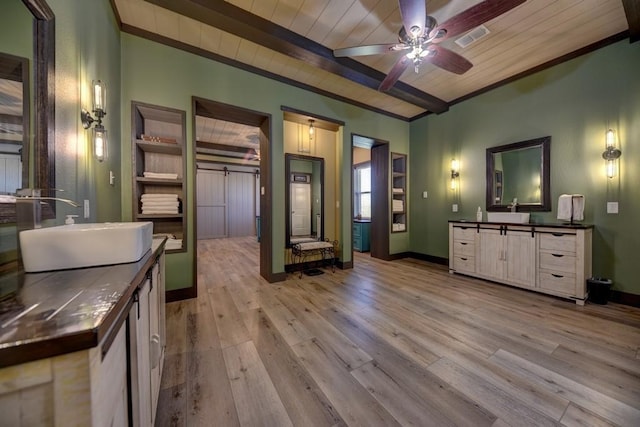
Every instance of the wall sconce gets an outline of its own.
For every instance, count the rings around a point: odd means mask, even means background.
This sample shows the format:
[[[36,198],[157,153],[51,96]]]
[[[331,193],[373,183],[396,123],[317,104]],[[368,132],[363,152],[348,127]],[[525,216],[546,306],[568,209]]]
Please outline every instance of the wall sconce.
[[[459,161],[455,159],[452,159],[451,164],[451,190],[457,190],[458,186],[458,182],[460,174],[459,171]]]
[[[605,159],[606,163],[606,172],[608,178],[613,178],[616,174],[617,165],[616,164],[621,155],[621,150],[616,147],[616,132],[612,129],[607,129],[605,136],[606,146],[605,150],[602,154],[603,159]]]
[[[95,121],[95,123],[92,134],[94,153],[98,161],[103,162],[107,157],[107,133],[102,124],[102,119],[106,114],[105,108],[106,102],[106,86],[101,80],[94,80],[92,83],[92,108],[95,118],[87,111],[83,109],[81,111],[81,120],[84,129],[89,129]]]
[[[315,120],[311,119],[309,121],[309,132],[310,138],[314,135],[315,131],[315,129],[313,125],[314,121]]]

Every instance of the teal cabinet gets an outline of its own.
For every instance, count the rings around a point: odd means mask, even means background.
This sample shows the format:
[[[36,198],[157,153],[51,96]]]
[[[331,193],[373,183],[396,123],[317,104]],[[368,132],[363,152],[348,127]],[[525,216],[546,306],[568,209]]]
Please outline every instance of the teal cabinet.
[[[361,252],[366,252],[370,251],[370,230],[371,224],[370,222],[354,221],[353,226],[353,246],[354,250]]]

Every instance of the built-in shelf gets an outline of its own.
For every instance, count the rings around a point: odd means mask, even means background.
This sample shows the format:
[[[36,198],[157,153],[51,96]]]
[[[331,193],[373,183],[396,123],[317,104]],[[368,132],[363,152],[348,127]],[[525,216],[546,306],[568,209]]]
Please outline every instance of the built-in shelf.
[[[178,249],[169,249],[167,253],[185,252],[187,247],[187,214],[187,192],[185,175],[186,167],[185,147],[186,137],[186,111],[132,101],[132,109],[133,191],[133,221],[153,221],[154,234],[169,234],[182,243],[177,242]],[[179,203],[178,212],[144,214],[142,208],[142,198],[143,194],[175,194]],[[145,172],[172,174],[178,179],[151,178],[143,176]]]
[[[405,154],[391,153],[392,173],[391,206],[392,232],[407,232],[407,202],[406,198],[407,168],[407,157]]]

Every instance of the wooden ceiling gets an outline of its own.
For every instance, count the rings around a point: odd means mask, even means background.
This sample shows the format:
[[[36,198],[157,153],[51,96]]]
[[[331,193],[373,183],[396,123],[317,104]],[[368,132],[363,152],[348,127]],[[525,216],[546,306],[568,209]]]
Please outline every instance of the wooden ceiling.
[[[391,90],[385,93],[377,91],[377,87],[398,58],[395,54],[373,55],[354,58],[334,58],[333,49],[369,44],[395,43],[402,25],[397,0],[112,0],[123,31],[151,39],[382,113],[406,120],[411,120],[429,113],[443,113],[452,105],[501,84],[612,42],[627,38],[633,42],[640,38],[640,3],[636,0],[531,0],[484,24],[490,34],[465,48],[458,46],[453,38],[440,44],[463,56],[475,65],[465,74],[457,75],[430,64],[422,64],[417,73],[410,67]],[[480,0],[426,0],[427,12],[440,23],[480,2]]]

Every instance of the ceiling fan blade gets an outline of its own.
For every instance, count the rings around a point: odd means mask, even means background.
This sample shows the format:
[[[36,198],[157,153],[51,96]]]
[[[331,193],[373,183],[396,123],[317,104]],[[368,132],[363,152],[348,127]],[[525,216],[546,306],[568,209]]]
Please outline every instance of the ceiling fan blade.
[[[425,28],[425,23],[427,14],[425,0],[399,0],[399,6],[404,28],[406,32],[410,37],[414,38],[422,36]],[[412,28],[416,28],[416,30],[412,30]]]
[[[369,45],[352,47],[337,49],[332,52],[335,57],[362,56],[367,55],[382,54],[392,52],[399,50],[407,49],[410,47],[405,45],[397,43],[387,44]]]
[[[406,69],[412,62],[406,55],[402,55],[391,70],[387,75],[380,85],[378,90],[384,92],[388,91],[397,81]]]
[[[432,34],[436,34],[440,29],[445,31],[441,37],[437,37],[431,42],[438,43],[451,37],[461,34],[503,14],[525,2],[527,0],[485,0],[451,18],[434,29]]]
[[[473,65],[472,63],[460,55],[446,48],[436,45],[432,45],[428,48],[431,52],[435,52],[435,55],[426,57],[424,62],[429,62],[445,70],[458,74],[462,74],[469,70]]]

